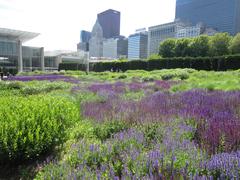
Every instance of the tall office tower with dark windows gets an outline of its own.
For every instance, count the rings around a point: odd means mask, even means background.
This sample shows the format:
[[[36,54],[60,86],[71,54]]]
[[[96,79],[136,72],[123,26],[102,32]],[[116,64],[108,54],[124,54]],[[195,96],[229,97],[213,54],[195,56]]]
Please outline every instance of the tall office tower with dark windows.
[[[82,30],[80,34],[80,42],[90,43],[89,42],[89,41],[91,37],[91,32],[90,32],[83,30]]]
[[[77,44],[77,50],[79,51],[83,51],[88,52],[89,50],[89,42],[91,38],[91,32],[90,32],[83,30],[82,30],[80,34],[80,43]]]
[[[107,39],[116,37],[120,35],[120,12],[115,10],[110,9],[98,14],[98,20],[103,30],[103,37]]]
[[[175,19],[179,19],[183,21],[188,21],[192,23],[194,25],[200,22],[204,23],[207,26],[215,29],[220,32],[227,32],[231,34],[231,35],[235,35],[236,33],[240,32],[240,0],[177,0],[176,3],[176,14]]]

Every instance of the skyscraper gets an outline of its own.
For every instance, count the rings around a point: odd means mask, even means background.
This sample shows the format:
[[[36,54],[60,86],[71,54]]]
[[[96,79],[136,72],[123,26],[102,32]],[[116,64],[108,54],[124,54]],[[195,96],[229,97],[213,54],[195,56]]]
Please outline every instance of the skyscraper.
[[[128,39],[128,59],[131,60],[135,60],[146,59],[147,57],[148,38],[147,32],[137,32],[137,33],[130,35]]]
[[[176,30],[178,25],[176,24],[179,22],[170,22],[172,23],[160,24],[162,25],[153,26],[148,28],[148,56],[152,55],[153,54],[158,54],[159,50],[160,43],[168,38],[175,38]]]
[[[80,51],[85,51],[85,52],[89,51],[89,42],[91,38],[91,32],[90,32],[83,30],[82,30],[80,34],[80,43],[77,44],[77,50]]]
[[[231,34],[231,35],[235,35],[236,33],[240,32],[240,0],[177,0],[176,3],[176,14],[175,19],[179,19],[184,21],[188,21],[192,23],[194,25],[200,22],[204,23],[205,25],[209,27],[214,28],[218,31],[223,32],[227,32]]]
[[[98,21],[99,20],[97,20],[92,30],[90,42],[89,40],[89,56],[92,57],[102,57],[103,55],[103,31],[101,26]]]
[[[107,39],[116,37],[120,35],[120,12],[119,12],[115,10],[110,9],[98,14],[98,20],[102,28],[103,32],[103,37]]]
[[[80,34],[80,42],[88,43],[91,37],[91,32],[90,32],[83,30],[82,30]]]

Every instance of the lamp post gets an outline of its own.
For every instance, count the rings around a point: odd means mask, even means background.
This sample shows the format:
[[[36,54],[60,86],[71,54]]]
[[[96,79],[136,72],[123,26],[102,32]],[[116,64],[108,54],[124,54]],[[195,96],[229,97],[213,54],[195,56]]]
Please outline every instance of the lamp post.
[[[88,76],[89,70],[89,52],[85,52],[85,56],[84,56],[86,68],[86,73]]]

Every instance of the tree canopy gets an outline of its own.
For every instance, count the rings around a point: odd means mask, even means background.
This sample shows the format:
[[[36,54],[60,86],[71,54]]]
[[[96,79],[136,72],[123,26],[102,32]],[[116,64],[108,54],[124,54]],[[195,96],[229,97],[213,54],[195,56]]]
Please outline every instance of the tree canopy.
[[[202,35],[192,38],[187,38],[175,39],[171,38],[164,41],[160,43],[159,54],[160,56],[165,57],[197,57],[218,56],[233,54],[237,54],[240,53],[240,33],[238,34],[234,37],[231,36],[227,33],[218,33],[213,36],[203,35]]]

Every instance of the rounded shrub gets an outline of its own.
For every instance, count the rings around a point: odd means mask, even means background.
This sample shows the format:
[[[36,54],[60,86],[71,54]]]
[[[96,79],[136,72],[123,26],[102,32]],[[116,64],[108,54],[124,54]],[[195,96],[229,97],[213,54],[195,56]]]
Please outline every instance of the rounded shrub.
[[[0,97],[0,162],[14,162],[31,159],[36,157],[51,150],[54,146],[59,145],[66,139],[66,129],[73,125],[79,117],[79,111],[75,104],[66,98],[62,97],[55,97],[48,95],[36,95],[38,96],[18,97],[14,96],[10,97]]]

